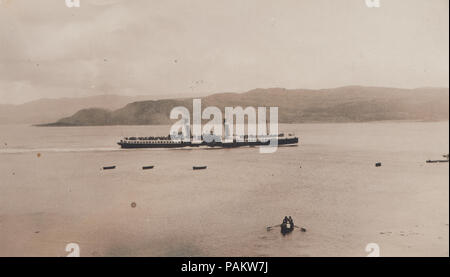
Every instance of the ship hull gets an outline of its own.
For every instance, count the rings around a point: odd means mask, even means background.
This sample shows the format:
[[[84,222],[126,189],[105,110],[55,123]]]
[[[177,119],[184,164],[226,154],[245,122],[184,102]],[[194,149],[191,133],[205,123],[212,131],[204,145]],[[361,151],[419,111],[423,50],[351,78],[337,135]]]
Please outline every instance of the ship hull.
[[[153,143],[133,143],[123,142],[119,142],[118,145],[119,145],[124,149],[146,148],[178,148],[187,147],[191,146],[190,143],[182,143],[184,144],[178,143],[171,144],[163,143],[159,144]]]

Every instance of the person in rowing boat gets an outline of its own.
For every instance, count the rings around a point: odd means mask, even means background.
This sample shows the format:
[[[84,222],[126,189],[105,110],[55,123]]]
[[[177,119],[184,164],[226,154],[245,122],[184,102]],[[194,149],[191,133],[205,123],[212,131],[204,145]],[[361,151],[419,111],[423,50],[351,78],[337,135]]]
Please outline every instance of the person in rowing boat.
[[[267,231],[269,231],[276,227],[280,227],[280,232],[284,235],[291,233],[294,229],[294,228],[298,228],[302,230],[302,231],[306,229],[302,228],[301,228],[295,225],[293,220],[291,216],[285,216],[282,222],[282,224],[273,226],[267,227]]]
[[[294,221],[293,220],[291,216],[289,216],[288,219],[289,224],[293,227],[295,227]]]
[[[285,235],[293,231],[294,229],[294,227],[292,219],[289,215],[289,217],[286,216],[283,221],[283,222],[280,227],[281,227],[281,232],[284,236]]]

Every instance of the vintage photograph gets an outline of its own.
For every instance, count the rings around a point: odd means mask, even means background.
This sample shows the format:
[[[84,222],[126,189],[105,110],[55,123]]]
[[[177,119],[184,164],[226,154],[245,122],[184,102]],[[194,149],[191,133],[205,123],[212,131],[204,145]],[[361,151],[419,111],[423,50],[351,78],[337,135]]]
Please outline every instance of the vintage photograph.
[[[449,0],[45,0],[0,0],[0,257],[426,257],[449,257]],[[217,272],[221,265],[197,265],[190,262],[179,266],[181,271]],[[247,271],[267,271],[267,264],[261,263]]]

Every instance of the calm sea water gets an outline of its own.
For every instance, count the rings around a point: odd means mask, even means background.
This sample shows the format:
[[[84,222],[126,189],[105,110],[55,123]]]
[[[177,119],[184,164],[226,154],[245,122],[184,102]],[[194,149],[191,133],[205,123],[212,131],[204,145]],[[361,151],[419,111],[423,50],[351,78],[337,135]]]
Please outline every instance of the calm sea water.
[[[361,256],[367,255],[365,248],[368,243],[377,243],[383,256],[448,255],[449,171],[448,164],[425,164],[427,159],[438,159],[449,152],[449,123],[380,122],[374,123],[282,125],[280,131],[293,132],[301,138],[298,147],[281,147],[274,154],[260,154],[257,148],[221,149],[163,149],[121,150],[116,143],[123,136],[167,135],[170,126],[58,127],[51,128],[10,125],[0,127],[0,256],[65,256],[65,245],[72,242],[80,244],[81,256]],[[307,233],[295,232],[283,238],[278,230],[266,231],[267,226],[279,224],[285,215],[293,216],[296,224],[307,229]],[[193,165],[208,165],[207,171],[192,171]],[[116,170],[102,171],[102,166],[116,165]],[[141,166],[154,165],[155,169],[143,171]],[[375,168],[375,162],[383,162],[383,167]]]

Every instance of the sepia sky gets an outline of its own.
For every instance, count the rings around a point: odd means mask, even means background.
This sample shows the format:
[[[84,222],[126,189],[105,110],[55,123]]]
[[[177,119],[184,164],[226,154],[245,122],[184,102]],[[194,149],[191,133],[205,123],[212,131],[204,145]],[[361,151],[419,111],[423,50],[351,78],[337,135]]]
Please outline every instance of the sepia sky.
[[[199,95],[221,92],[240,92],[255,88],[277,87],[294,88],[325,88],[352,85],[385,86],[409,88],[429,86],[449,87],[449,0],[380,0],[381,8],[368,8],[363,0],[94,0],[81,0],[81,8],[68,8],[63,0],[0,0],[0,103],[20,103],[41,98],[77,97],[102,94],[149,95],[160,98]]]

